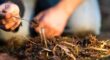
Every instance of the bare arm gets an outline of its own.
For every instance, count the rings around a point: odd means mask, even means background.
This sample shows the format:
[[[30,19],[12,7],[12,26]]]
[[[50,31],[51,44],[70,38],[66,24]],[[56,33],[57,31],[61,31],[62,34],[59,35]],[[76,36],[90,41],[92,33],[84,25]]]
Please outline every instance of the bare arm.
[[[72,11],[73,13],[78,6],[79,6],[82,1],[83,0],[62,0],[55,6],[57,7],[64,10],[66,14],[70,16],[72,13]]]
[[[70,17],[70,16],[75,10],[81,2],[83,0],[61,0],[58,4],[44,11],[40,12],[40,14],[38,14],[35,18],[35,20],[39,20],[40,22],[38,27],[34,27],[35,31],[38,32],[39,32],[39,30],[43,27],[45,29],[45,33],[48,38],[52,38],[51,37],[62,35],[61,34],[63,31],[65,27],[69,17]]]

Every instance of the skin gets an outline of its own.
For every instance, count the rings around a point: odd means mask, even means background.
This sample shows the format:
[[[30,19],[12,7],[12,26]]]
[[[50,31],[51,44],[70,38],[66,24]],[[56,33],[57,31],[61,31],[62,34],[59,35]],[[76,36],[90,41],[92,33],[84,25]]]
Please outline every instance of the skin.
[[[0,20],[1,25],[0,23],[0,25],[3,26],[4,29],[7,30],[11,30],[12,31],[16,29],[20,24],[21,20],[17,19],[20,18],[19,11],[20,13],[19,8],[16,4],[9,2],[6,3],[2,3],[4,4],[0,5],[0,13],[6,16],[5,17],[5,18]],[[13,9],[13,7],[14,7],[14,8]],[[6,12],[3,12],[4,11]],[[19,18],[16,18],[17,17]]]
[[[83,0],[61,0],[57,5],[44,11],[43,11],[34,18],[34,20],[38,21],[37,20],[40,22],[38,27],[34,27],[36,32],[39,32],[41,28],[44,28],[45,30],[45,34],[47,38],[51,38],[56,36],[60,36],[64,29],[66,25],[66,23],[68,19],[70,16],[82,1]]]
[[[44,28],[46,37],[49,38],[61,35],[61,34],[63,31],[66,25],[66,23],[68,19],[70,16],[82,1],[83,0],[61,0],[57,5],[52,7],[53,8],[46,9],[48,10],[43,11],[34,18],[35,21],[39,21],[39,26],[35,27],[34,28],[36,32],[39,32],[41,28]],[[3,14],[5,14],[5,18],[0,21],[1,25],[0,23],[1,26],[4,26],[5,29],[7,30],[11,29],[9,30],[13,30],[16,29],[19,25],[21,21],[19,19],[15,18],[16,17],[21,18],[20,17],[19,12],[20,12],[18,6],[12,3],[8,2],[6,3],[5,3],[1,5],[0,6],[0,12],[2,12],[4,10],[7,12]],[[6,5],[8,6],[6,9]],[[15,17],[13,17],[14,15]]]

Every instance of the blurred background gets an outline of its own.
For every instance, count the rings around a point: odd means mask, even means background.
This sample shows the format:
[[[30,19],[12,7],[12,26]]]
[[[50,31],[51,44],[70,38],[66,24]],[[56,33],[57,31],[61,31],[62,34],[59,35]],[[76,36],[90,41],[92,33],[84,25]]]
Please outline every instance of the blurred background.
[[[110,38],[110,0],[99,0],[99,4],[101,12],[102,20],[102,27],[101,25],[102,36]]]
[[[110,32],[110,0],[99,0],[99,3],[102,17],[102,32]]]

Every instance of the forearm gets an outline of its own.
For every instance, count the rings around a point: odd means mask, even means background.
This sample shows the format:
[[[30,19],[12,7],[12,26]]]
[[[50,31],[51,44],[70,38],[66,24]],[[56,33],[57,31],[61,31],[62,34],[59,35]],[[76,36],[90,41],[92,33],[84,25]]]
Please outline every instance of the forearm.
[[[64,10],[67,15],[70,16],[80,4],[82,1],[83,0],[62,0],[55,6],[57,7]]]

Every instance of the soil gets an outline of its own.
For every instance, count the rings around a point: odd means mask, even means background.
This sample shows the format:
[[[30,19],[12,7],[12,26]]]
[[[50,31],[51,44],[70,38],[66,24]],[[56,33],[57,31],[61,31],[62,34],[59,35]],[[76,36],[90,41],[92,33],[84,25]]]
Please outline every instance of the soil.
[[[107,59],[109,60],[110,52],[110,40],[101,40],[95,36],[91,34],[88,35],[82,38],[80,38],[77,36],[69,36],[57,37],[49,39],[43,38],[40,37],[40,36],[33,38],[31,38],[23,45],[22,46],[18,45],[14,39],[9,40],[8,42],[3,45],[1,45],[0,52],[0,60],[98,60],[96,59],[103,60]]]

